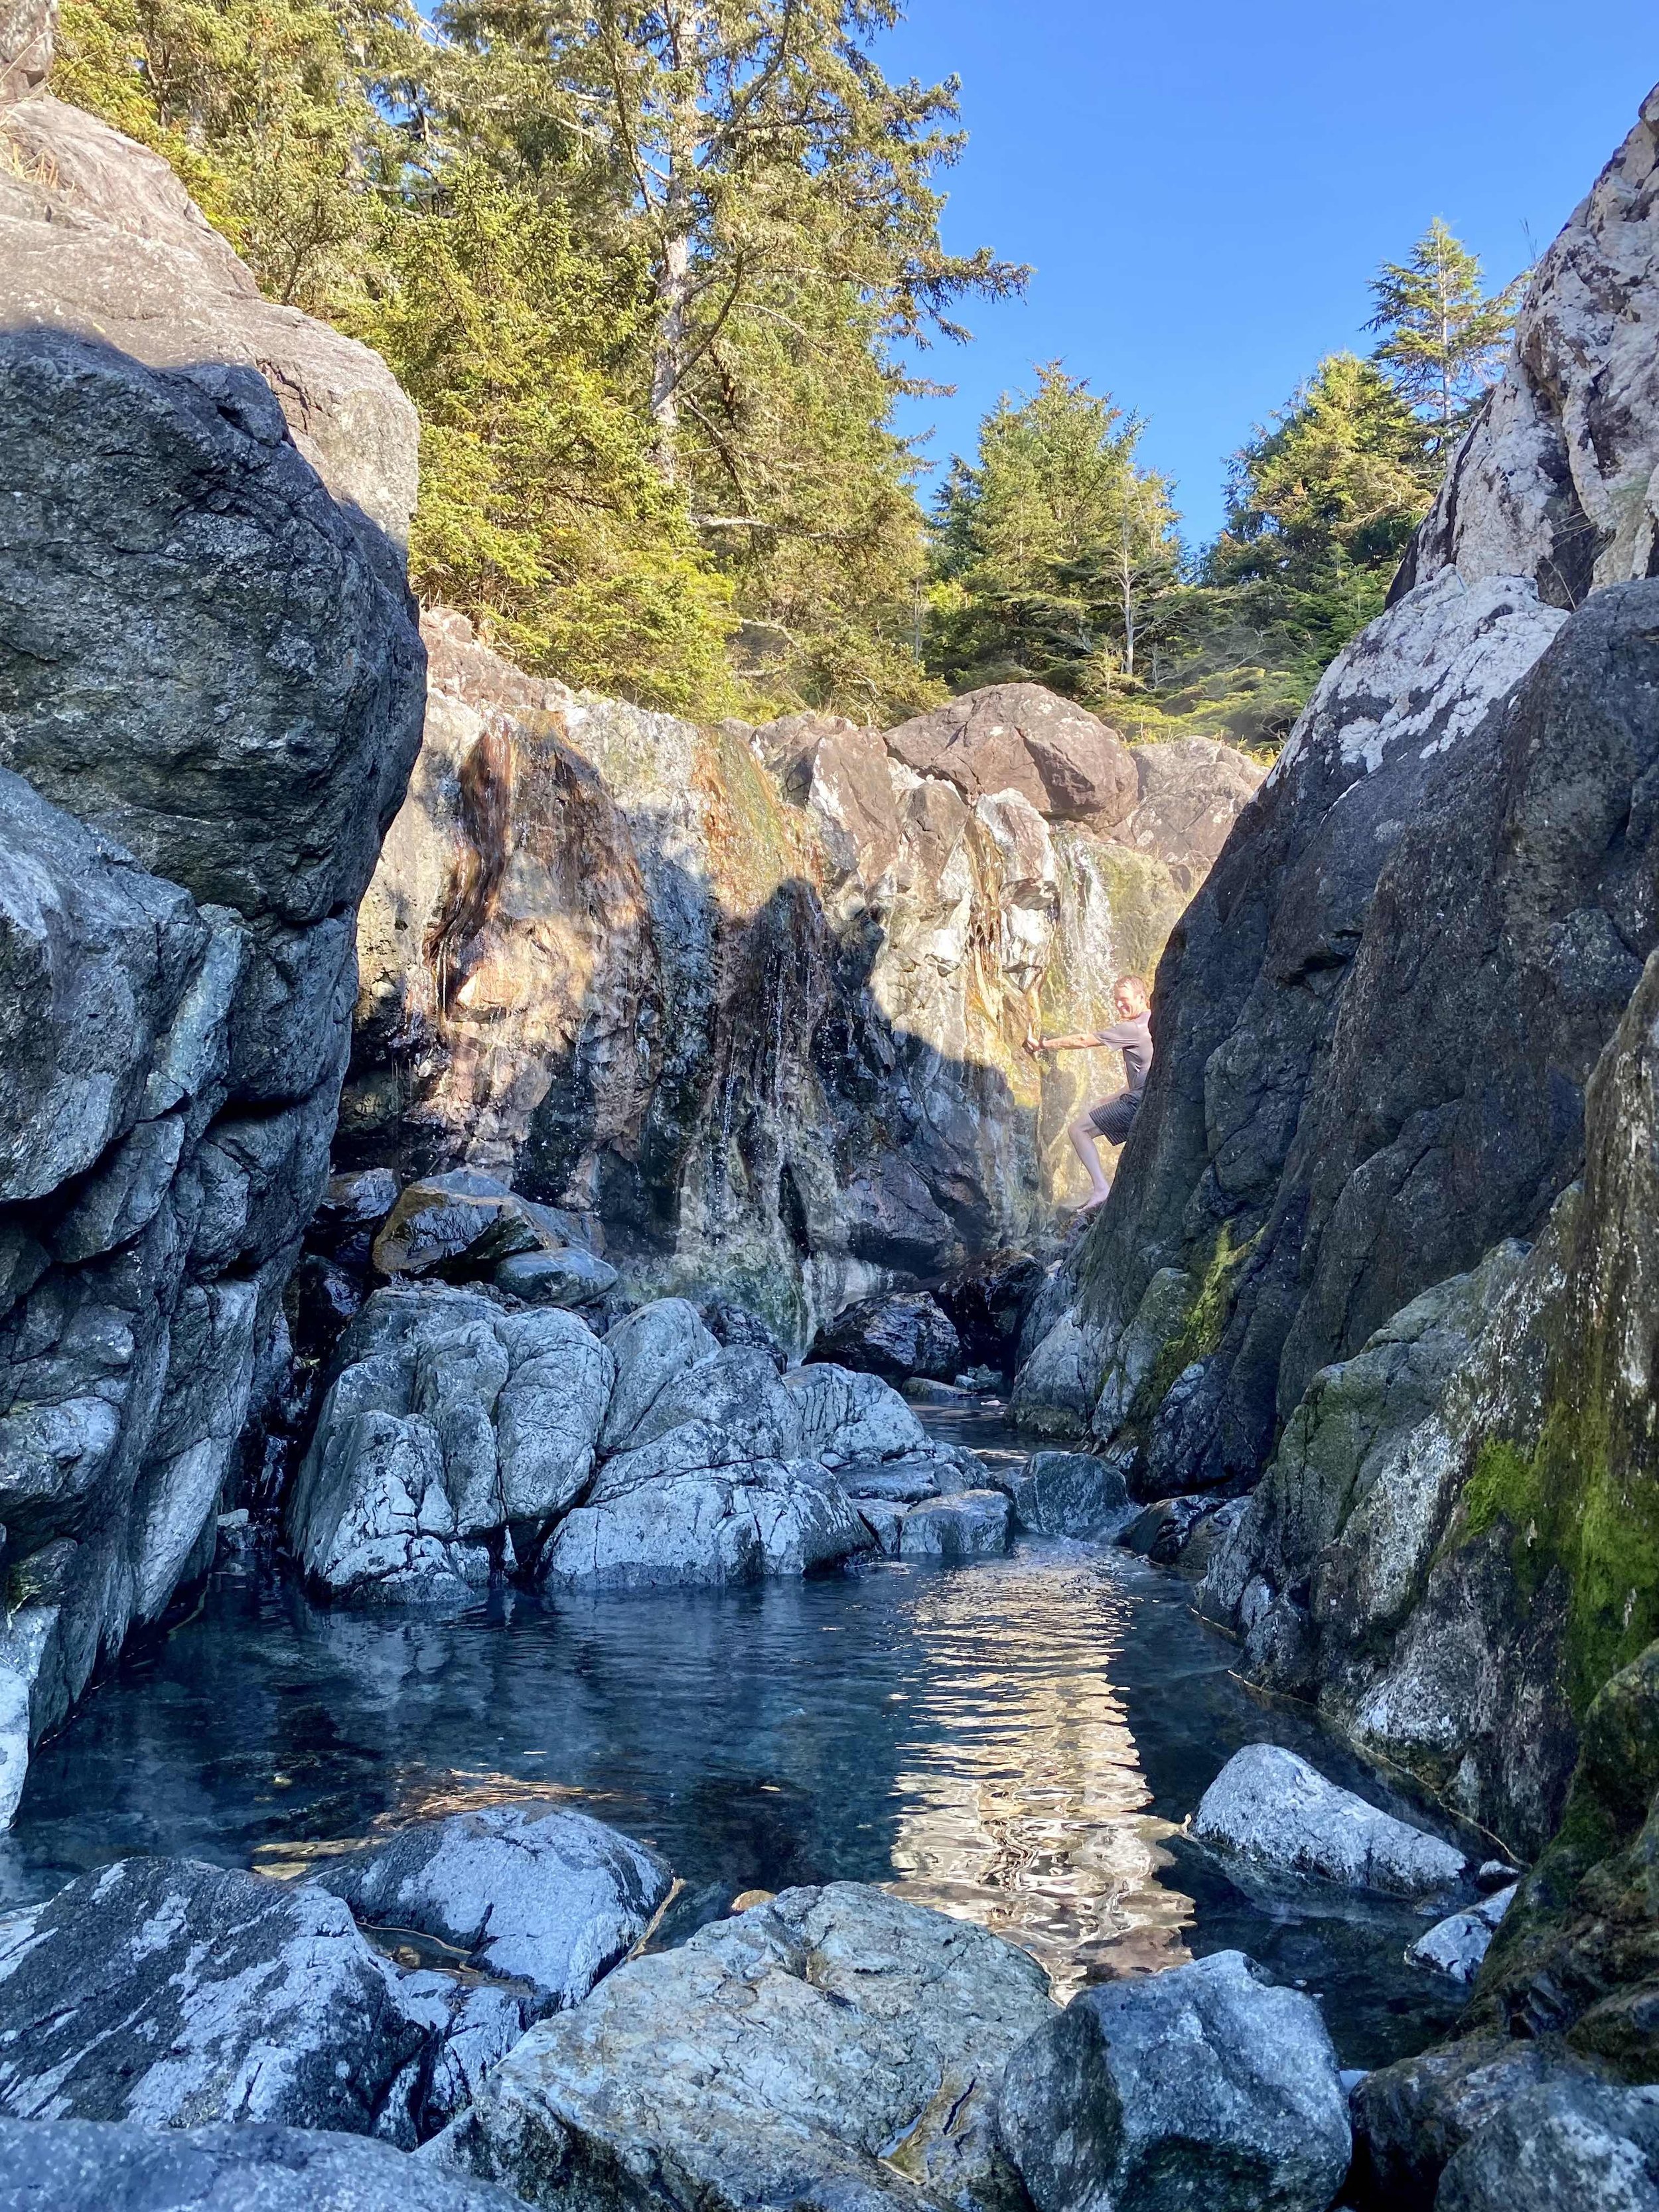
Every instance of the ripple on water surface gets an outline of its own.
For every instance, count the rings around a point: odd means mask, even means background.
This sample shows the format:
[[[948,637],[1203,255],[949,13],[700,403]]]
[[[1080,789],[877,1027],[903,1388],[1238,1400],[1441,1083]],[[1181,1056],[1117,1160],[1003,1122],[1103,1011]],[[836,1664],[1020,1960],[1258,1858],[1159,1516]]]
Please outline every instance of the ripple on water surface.
[[[1354,1779],[1337,1749],[1295,1717],[1263,1709],[1229,1674],[1230,1649],[1191,1618],[1184,1586],[1118,1553],[1034,1541],[1006,1558],[952,1571],[892,1563],[796,1585],[536,1602],[510,1596],[459,1620],[394,1619],[322,1611],[282,1582],[216,1575],[195,1619],[125,1666],[35,1757],[16,1827],[0,1841],[0,1900],[23,1901],[125,1852],[162,1852],[292,1873],[376,1827],[532,1787],[556,1793],[659,1846],[686,1885],[665,1940],[725,1911],[739,1891],[842,1878],[887,1882],[915,1900],[983,1922],[1033,1950],[1063,1996],[1084,1978],[1142,1970],[1234,1943],[1321,1993],[1346,2063],[1374,2063],[1428,2042],[1455,2012],[1455,1991],[1400,1962],[1420,1922],[1400,1909],[1315,1918],[1252,1902],[1174,1830],[1234,1748],[1269,1735],[1310,1753],[1338,1778]]]

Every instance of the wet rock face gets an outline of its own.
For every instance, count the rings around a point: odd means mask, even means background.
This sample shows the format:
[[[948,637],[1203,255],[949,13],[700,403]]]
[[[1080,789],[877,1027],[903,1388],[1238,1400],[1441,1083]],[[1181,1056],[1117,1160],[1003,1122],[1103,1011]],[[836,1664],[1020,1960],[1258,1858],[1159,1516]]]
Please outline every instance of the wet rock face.
[[[1594,2071],[1553,2040],[1512,2040],[1490,2035],[1474,2035],[1371,2073],[1357,2087],[1352,2101],[1355,2141],[1353,2200],[1365,2212],[1431,2212],[1448,2161],[1512,2105],[1543,2085],[1561,2081],[1594,2082]]]
[[[1151,1977],[1085,1990],[1016,2052],[1003,2075],[998,2130],[1039,2212],[1079,2212],[1103,2203],[1145,2212],[1179,2212],[1200,2203],[1218,2212],[1325,2212],[1349,2166],[1350,2130],[1335,2056],[1316,2005],[1305,1995],[1263,1984],[1241,1953],[1225,1952]]]
[[[0,2123],[0,2212],[82,2212],[93,2203],[155,2212],[316,2212],[319,2206],[349,2205],[354,2212],[514,2212],[520,2201],[493,2186],[447,2173],[384,2144],[327,2131],[263,2124],[163,2130],[117,2124],[64,2120]]]
[[[1645,486],[1659,422],[1650,340],[1659,303],[1651,184],[1656,158],[1653,106],[1542,265],[1504,379],[1465,446],[1385,614],[1338,657],[1183,921],[1161,969],[1155,1027],[1159,1055],[1113,1201],[1079,1258],[1076,1326],[1093,1335],[1097,1434],[1120,1448],[1143,1494],[1254,1481],[1311,1378],[1434,1282],[1471,1267],[1504,1236],[1534,1236],[1583,1158],[1583,1088],[1654,943],[1648,791],[1659,739],[1651,706],[1659,587],[1648,580],[1654,521]],[[1161,1352],[1133,1382],[1120,1355],[1170,1270],[1186,1278],[1185,1296],[1157,1322]]]
[[[1543,1846],[1561,1816],[1583,1718],[1607,1680],[1659,1632],[1659,1583],[1653,1565],[1659,1486],[1651,1436],[1653,1316],[1659,1303],[1653,1159],[1659,1119],[1659,964],[1651,960],[1587,1090],[1585,1180],[1563,1194],[1535,1246],[1498,1245],[1476,1269],[1414,1299],[1354,1357],[1316,1376],[1234,1535],[1212,1560],[1200,1602],[1243,1635],[1248,1670],[1271,1686],[1315,1698],[1349,1735],[1425,1781],[1530,1855]]]
[[[916,1377],[949,1381],[963,1366],[963,1349],[956,1328],[930,1293],[890,1293],[860,1301],[845,1309],[814,1339],[808,1358],[875,1374],[895,1384]]]
[[[342,1125],[342,1158],[429,1172],[464,1166],[498,1176],[532,1200],[587,1212],[604,1224],[606,1256],[635,1290],[720,1292],[750,1308],[798,1348],[847,1303],[883,1286],[939,1280],[972,1256],[1030,1242],[1077,1170],[1063,1132],[1078,1103],[1121,1082],[1115,1054],[1037,1063],[1023,1048],[1030,1032],[1102,1025],[1118,975],[1150,967],[1183,902],[1215,809],[1237,812],[1258,772],[1239,756],[1158,763],[1143,792],[1133,754],[1077,709],[1026,686],[1018,772],[984,784],[959,767],[908,765],[899,739],[821,716],[706,732],[524,677],[441,611],[425,618],[434,672],[426,745],[360,922],[362,993]],[[1102,824],[1140,816],[1133,842]]]
[[[362,348],[266,301],[160,160],[50,97],[28,95],[0,111],[0,409],[7,425],[0,536],[0,969],[7,987],[0,1100],[0,1516],[1,1709],[25,1701],[32,1732],[55,1723],[135,1621],[154,1620],[210,1548],[214,1513],[247,1416],[270,1393],[287,1356],[282,1296],[326,1172],[355,984],[351,919],[420,739],[423,659],[398,548],[414,495],[415,417],[383,366]]]
[[[1042,1970],[1028,1955],[982,1930],[854,1884],[796,1890],[697,1933],[685,1946],[620,1966],[583,2005],[533,2028],[429,2154],[457,2169],[500,2181],[534,2203],[571,2193],[595,2209],[697,2203],[726,2210],[782,2203],[835,2212],[885,2205],[963,2203],[1014,2212],[1022,2191],[995,2136],[996,2091],[1010,2053],[1054,2012]]]
[[[1572,2203],[1597,2204],[1609,2212],[1659,2212],[1659,2089],[1562,2079],[1522,2092],[1455,2154],[1444,2171],[1436,2200],[1437,2212],[1554,2212],[1554,2208]]]
[[[128,2120],[155,2127],[192,2127],[234,2119],[374,2134],[412,2148],[452,1999],[460,2002],[459,1985],[447,1982],[441,2027],[428,1987],[442,1977],[405,1977],[366,1944],[343,1904],[320,1893],[179,1860],[128,1860],[82,1878],[46,1904],[0,1923],[0,2110],[9,2117]]]

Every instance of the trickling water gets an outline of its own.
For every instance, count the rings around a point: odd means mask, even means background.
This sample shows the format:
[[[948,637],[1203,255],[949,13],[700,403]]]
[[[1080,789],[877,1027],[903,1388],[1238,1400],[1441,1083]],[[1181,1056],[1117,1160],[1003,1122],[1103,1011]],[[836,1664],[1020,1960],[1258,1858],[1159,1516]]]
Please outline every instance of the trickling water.
[[[562,1599],[548,1607],[513,1595],[449,1621],[325,1612],[271,1577],[216,1574],[196,1618],[125,1666],[34,1759],[15,1828],[0,1840],[0,1904],[35,1899],[83,1870],[137,1850],[293,1872],[374,1826],[532,1788],[556,1792],[662,1849],[686,1886],[662,1940],[678,1941],[745,1889],[844,1878],[891,1883],[905,1896],[988,1924],[1035,1952],[1063,1995],[1081,1982],[1234,1945],[1321,1993],[1345,2063],[1373,2064],[1431,2041],[1458,2009],[1452,1985],[1403,1966],[1400,1953],[1424,1923],[1401,1908],[1304,1918],[1254,1903],[1174,1830],[1233,1749],[1264,1736],[1293,1744],[1341,1780],[1357,1779],[1333,1745],[1297,1718],[1259,1705],[1227,1673],[1231,1650],[1192,1619],[1185,1586],[1114,1550],[1030,1541],[1006,1559],[952,1571],[891,1563],[822,1579],[727,1591]]]

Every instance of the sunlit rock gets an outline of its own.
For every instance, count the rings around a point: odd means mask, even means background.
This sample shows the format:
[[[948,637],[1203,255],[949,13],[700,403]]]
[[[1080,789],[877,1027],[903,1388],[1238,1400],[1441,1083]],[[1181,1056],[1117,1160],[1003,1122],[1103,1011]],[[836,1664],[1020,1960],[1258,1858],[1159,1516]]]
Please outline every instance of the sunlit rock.
[[[556,2188],[600,2209],[700,2203],[717,2212],[781,2203],[830,2212],[942,2202],[1013,2212],[1021,2194],[994,2132],[996,2090],[1010,2052],[1054,2012],[1042,1970],[1027,1954],[981,1929],[852,1883],[793,1890],[699,1932],[678,1949],[629,1961],[608,1977],[583,2005],[533,2027],[429,2155],[541,2200]]]
[[[425,618],[433,673],[425,747],[359,925],[363,982],[339,1149],[343,1161],[479,1170],[604,1224],[607,1256],[633,1289],[735,1297],[799,1348],[848,1303],[885,1287],[940,1279],[971,1258],[1047,1237],[1055,1197],[1081,1184],[1064,1127],[1079,1103],[1121,1080],[1115,1055],[1082,1054],[1038,1062],[1024,1049],[1030,1033],[1103,1024],[1118,975],[1150,969],[1184,903],[1216,811],[1237,812],[1261,773],[1240,755],[1161,761],[1140,777],[1133,754],[1080,708],[1025,685],[1018,738],[986,693],[939,711],[973,720],[984,771],[909,765],[910,739],[814,714],[709,731],[523,675],[442,610]],[[1139,815],[1133,843],[1100,823]]]

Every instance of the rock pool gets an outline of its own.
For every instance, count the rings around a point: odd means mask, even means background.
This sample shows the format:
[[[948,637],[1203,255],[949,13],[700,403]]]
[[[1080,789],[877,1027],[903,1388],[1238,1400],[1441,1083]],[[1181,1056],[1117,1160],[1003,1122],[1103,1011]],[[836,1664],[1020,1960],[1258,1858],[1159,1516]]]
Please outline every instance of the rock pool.
[[[191,1619],[123,1664],[34,1759],[15,1828],[0,1839],[0,1904],[29,1901],[118,1855],[155,1852],[294,1874],[375,1827],[533,1789],[559,1795],[660,1849],[684,1883],[656,1937],[672,1943],[746,1891],[843,1878],[891,1884],[903,1896],[984,1923],[1034,1951],[1063,1996],[1080,1983],[1237,1945],[1281,1978],[1320,1992],[1344,2064],[1371,2066],[1432,2041],[1460,2008],[1456,1987],[1401,1960],[1402,1948],[1429,1923],[1408,1907],[1358,1905],[1326,1912],[1248,1897],[1176,1828],[1240,1745],[1270,1737],[1404,1813],[1303,1714],[1265,1705],[1231,1678],[1231,1647],[1193,1618],[1186,1584],[1112,1548],[1026,1539],[1007,1557],[953,1570],[889,1562],[811,1580],[730,1589],[532,1600],[511,1591],[455,1618],[325,1611],[268,1569],[222,1567]],[[929,1425],[994,1454],[1010,1443],[993,1421],[929,1417]]]

